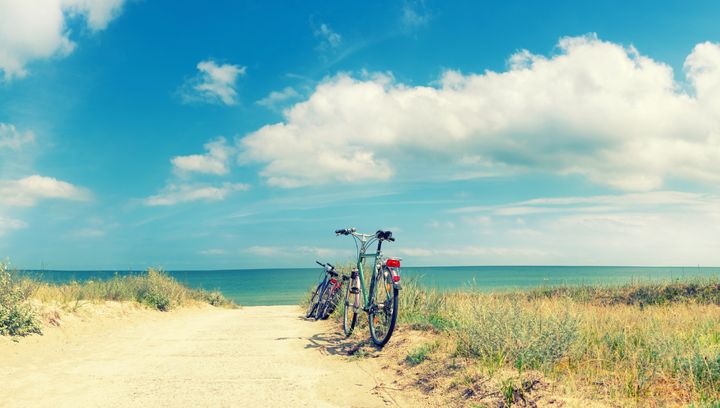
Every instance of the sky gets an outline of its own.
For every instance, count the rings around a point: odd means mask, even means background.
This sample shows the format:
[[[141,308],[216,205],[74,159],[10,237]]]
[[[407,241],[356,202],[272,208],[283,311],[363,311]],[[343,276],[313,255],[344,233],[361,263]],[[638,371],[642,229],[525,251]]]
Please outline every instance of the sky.
[[[336,228],[355,227],[362,232],[391,229],[398,241],[385,247],[386,254],[402,257],[405,265],[720,265],[720,3],[661,1],[332,1],[0,0],[0,258],[19,268],[128,270],[153,266],[170,270],[311,267],[316,259],[347,263],[356,251],[349,237],[335,237]]]

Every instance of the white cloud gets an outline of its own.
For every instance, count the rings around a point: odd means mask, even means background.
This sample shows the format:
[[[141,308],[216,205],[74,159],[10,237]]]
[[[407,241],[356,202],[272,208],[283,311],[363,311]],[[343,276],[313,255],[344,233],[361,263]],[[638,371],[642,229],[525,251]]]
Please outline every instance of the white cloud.
[[[394,252],[404,256],[418,258],[433,258],[444,257],[464,259],[478,259],[490,257],[497,259],[514,259],[532,257],[539,259],[547,255],[545,251],[529,248],[495,247],[473,246],[464,246],[460,247],[438,248],[437,247],[429,248],[416,247],[414,248],[398,248]]]
[[[459,208],[450,211],[462,218],[471,213],[492,218],[493,222],[480,233],[473,227],[455,229],[456,239],[481,245],[485,244],[505,248],[531,249],[544,252],[545,256],[521,255],[506,260],[511,263],[540,264],[627,265],[717,265],[720,261],[720,200],[717,195],[669,191],[579,197],[563,197],[541,198],[492,206],[480,206]],[[506,259],[497,254],[489,253],[474,259],[473,263],[503,263]]]
[[[298,103],[285,111],[285,121],[259,129],[241,140],[242,159],[266,163],[261,173],[271,185],[291,187],[339,182],[381,181],[395,177],[410,177],[410,172],[420,170],[431,176],[434,168],[455,168],[457,172],[502,173],[527,171],[582,175],[593,181],[620,189],[642,191],[660,188],[668,178],[710,183],[720,182],[720,58],[720,45],[710,43],[698,44],[684,63],[692,93],[683,92],[670,66],[641,55],[637,50],[597,39],[593,35],[560,39],[557,55],[546,57],[522,51],[510,57],[508,71],[467,74],[447,70],[435,87],[405,85],[384,74],[358,80],[344,73],[320,83],[308,100]]]
[[[331,50],[336,49],[342,44],[342,36],[336,32],[332,30],[328,24],[322,23],[319,28],[315,30],[314,35],[322,40],[321,41],[317,48],[318,50],[323,51],[327,51]]]
[[[93,31],[97,31],[105,29],[110,21],[117,17],[120,13],[122,7],[125,0],[62,0],[63,7],[72,15],[79,15],[85,18],[87,26]]]
[[[604,195],[572,197],[538,198],[509,204],[493,206],[476,206],[462,207],[449,210],[450,213],[462,213],[485,212],[503,216],[511,216],[531,214],[563,213],[568,211],[579,212],[600,212],[617,211],[631,207],[637,209],[655,209],[659,206],[666,208],[683,208],[689,210],[703,210],[717,205],[720,209],[720,200],[710,195],[675,191],[653,191],[655,192],[630,193],[615,195]]]
[[[184,174],[193,172],[219,175],[223,175],[229,172],[228,162],[230,157],[234,152],[234,148],[227,145],[225,138],[220,137],[205,144],[204,147],[207,152],[206,154],[200,154],[184,156],[177,156],[171,159],[175,171],[180,174]]]
[[[338,258],[346,258],[350,255],[350,251],[330,248],[307,246],[297,246],[293,247],[283,246],[252,246],[244,249],[242,252],[265,257],[300,258],[306,259],[308,255],[328,261],[333,262]]]
[[[210,59],[197,64],[198,74],[194,77],[188,80],[180,89],[180,95],[183,101],[187,103],[199,102],[232,105],[237,104],[237,97],[236,84],[238,76],[244,76],[246,72],[246,67],[230,64],[218,64]]]
[[[26,223],[20,220],[10,218],[6,218],[0,215],[0,237],[11,231],[21,229],[26,227],[27,225]]]
[[[5,80],[27,76],[26,66],[30,61],[58,56],[62,57],[71,53],[76,45],[70,37],[71,32],[68,26],[68,19],[78,16],[84,19],[86,25],[93,31],[103,30],[110,21],[120,13],[124,0],[1,0],[0,5],[0,68],[4,73]]]
[[[427,11],[424,0],[406,0],[403,5],[402,9],[401,24],[404,31],[409,32],[426,25],[430,19],[430,15]]]
[[[425,225],[428,227],[434,229],[451,229],[455,228],[455,223],[451,221],[444,221],[432,220]]]
[[[87,201],[92,197],[88,190],[54,178],[37,175],[33,175],[17,180],[0,180],[0,205],[25,207],[34,206],[39,200],[46,199],[60,199],[80,201]]]
[[[224,255],[228,252],[226,250],[222,249],[214,248],[210,248],[212,249],[208,249],[200,251],[200,254],[206,256],[217,256]]]
[[[204,201],[208,202],[224,200],[230,193],[238,191],[245,191],[249,189],[249,185],[238,183],[230,183],[226,182],[219,186],[196,185],[186,184],[171,184],[158,194],[149,197],[144,200],[145,205],[152,206],[168,206],[186,202],[199,201]]]
[[[0,122],[0,149],[6,148],[16,150],[27,144],[32,144],[35,140],[35,136],[33,132],[29,131],[22,132],[18,131],[14,125]]]
[[[282,247],[270,246],[252,246],[245,249],[244,252],[255,255],[267,257],[274,256],[272,257],[282,255],[284,251]]]
[[[104,229],[96,228],[80,228],[82,229],[75,230],[71,232],[66,236],[76,238],[98,238],[106,236],[106,232]]]
[[[280,91],[273,91],[268,95],[264,98],[257,101],[256,103],[267,108],[274,109],[283,104],[295,99],[300,98],[301,95],[292,87],[287,87]]]

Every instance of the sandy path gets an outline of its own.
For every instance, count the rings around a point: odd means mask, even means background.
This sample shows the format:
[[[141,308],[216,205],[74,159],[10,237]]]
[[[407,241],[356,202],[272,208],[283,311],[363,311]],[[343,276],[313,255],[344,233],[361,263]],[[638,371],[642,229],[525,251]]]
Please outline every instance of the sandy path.
[[[90,321],[69,329],[48,329],[48,335],[21,340],[18,344],[7,341],[0,343],[0,407],[87,407],[96,406],[149,407],[153,406],[314,407],[365,407],[414,406],[409,398],[383,386],[391,381],[371,360],[353,361],[344,356],[333,355],[340,337],[326,334],[333,331],[329,323],[304,321],[295,306],[249,307],[238,310],[210,309],[188,309],[172,313],[138,312],[122,319]]]

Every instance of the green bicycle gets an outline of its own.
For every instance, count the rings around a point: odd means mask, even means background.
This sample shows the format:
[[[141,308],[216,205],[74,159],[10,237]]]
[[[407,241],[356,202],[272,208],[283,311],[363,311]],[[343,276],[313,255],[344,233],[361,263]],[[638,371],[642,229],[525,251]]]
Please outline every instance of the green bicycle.
[[[400,259],[396,258],[385,258],[382,254],[382,243],[386,241],[395,242],[391,231],[378,231],[374,234],[358,234],[354,228],[335,230],[336,235],[350,235],[354,238],[358,252],[357,265],[351,272],[350,283],[345,290],[343,320],[343,330],[346,336],[350,336],[355,326],[360,309],[367,313],[371,338],[374,344],[380,347],[384,346],[389,340],[394,330],[398,314],[398,295],[400,288],[400,277],[399,273]],[[374,263],[369,288],[366,290],[363,272],[363,261],[369,258],[374,259]],[[366,253],[372,243],[377,243],[377,250],[373,253]]]

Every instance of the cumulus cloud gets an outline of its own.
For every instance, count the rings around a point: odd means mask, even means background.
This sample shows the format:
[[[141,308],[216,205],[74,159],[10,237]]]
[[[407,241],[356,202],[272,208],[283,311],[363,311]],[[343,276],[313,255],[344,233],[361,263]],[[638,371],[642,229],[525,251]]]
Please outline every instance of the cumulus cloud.
[[[249,184],[233,183],[226,182],[219,186],[198,185],[190,184],[171,184],[158,194],[149,197],[144,200],[145,205],[150,206],[166,206],[195,201],[202,201],[211,202],[224,200],[230,193],[238,191],[245,191],[249,189]]]
[[[268,95],[264,98],[257,101],[256,103],[267,108],[274,109],[283,104],[296,99],[300,98],[301,95],[292,87],[287,87],[280,91],[273,91]]]
[[[321,82],[310,97],[286,110],[284,122],[266,126],[240,140],[241,160],[265,163],[261,173],[272,186],[292,187],[339,182],[382,181],[419,172],[431,177],[434,169],[456,168],[456,174],[506,174],[526,171],[581,175],[597,183],[625,190],[646,191],[660,188],[668,178],[710,183],[720,182],[720,45],[706,42],[695,47],[684,64],[691,91],[684,92],[668,65],[640,54],[637,50],[590,36],[561,38],[557,54],[548,57],[521,50],[509,58],[508,71],[468,74],[447,70],[434,86],[408,86],[382,74],[359,79],[344,73]]]
[[[237,97],[236,84],[238,76],[244,76],[246,72],[246,67],[230,64],[219,64],[212,60],[206,60],[197,64],[198,74],[184,83],[179,92],[182,99],[185,103],[193,103],[197,102],[233,105],[237,103]]]
[[[38,201],[45,199],[61,199],[79,201],[87,201],[92,197],[88,190],[54,178],[37,175],[33,175],[17,180],[0,180],[0,206],[14,206],[27,207],[36,205]]]
[[[6,80],[27,76],[26,65],[32,61],[57,56],[62,57],[71,53],[76,45],[70,37],[71,31],[68,27],[68,20],[79,16],[91,31],[98,31],[104,29],[110,21],[120,13],[124,0],[49,0],[37,1],[15,0],[2,0],[0,4],[0,67]]]
[[[234,148],[228,145],[225,138],[220,137],[205,144],[204,147],[207,153],[184,156],[177,156],[171,159],[175,172],[182,175],[194,172],[208,174],[223,175],[229,172],[228,162],[230,157],[234,152]]]
[[[29,131],[22,132],[16,129],[14,125],[0,122],[0,149],[7,148],[13,150],[17,150],[25,145],[34,143],[35,139],[35,136],[33,132]]]

